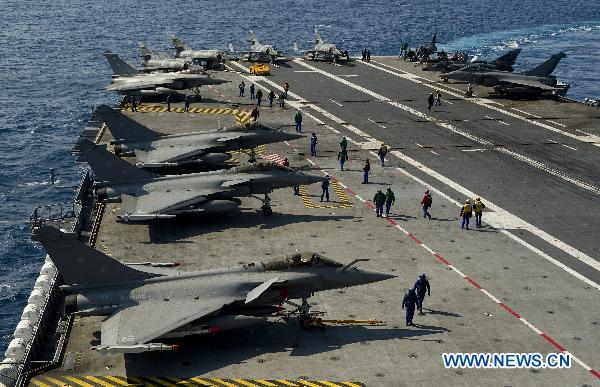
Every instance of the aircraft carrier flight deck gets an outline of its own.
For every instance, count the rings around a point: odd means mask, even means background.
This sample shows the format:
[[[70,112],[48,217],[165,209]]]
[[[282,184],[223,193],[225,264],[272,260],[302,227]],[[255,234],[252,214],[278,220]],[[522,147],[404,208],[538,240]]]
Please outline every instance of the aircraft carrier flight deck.
[[[173,102],[169,113],[163,100],[141,102],[136,113],[124,106],[122,113],[145,126],[173,134],[235,126],[248,122],[255,102],[238,96],[238,83],[281,94],[285,82],[290,86],[284,110],[263,98],[258,122],[293,133],[295,113],[302,111],[302,139],[259,146],[256,158],[281,164],[287,158],[291,167],[331,178],[329,202],[321,201],[321,184],[302,185],[297,196],[291,188],[276,189],[270,195],[272,216],[262,214],[260,197],[243,197],[239,211],[224,215],[162,219],[139,223],[119,221],[123,211],[121,203],[98,203],[87,185],[81,193],[81,239],[120,262],[178,263],[181,271],[239,267],[310,250],[345,265],[359,258],[357,268],[395,275],[392,279],[354,287],[318,292],[307,301],[325,322],[323,327],[302,328],[294,318],[272,317],[264,327],[173,339],[178,350],[107,355],[89,348],[99,344],[101,317],[79,316],[58,321],[59,331],[46,339],[60,347],[52,367],[40,368],[28,381],[34,386],[123,386],[127,385],[288,386],[521,385],[595,385],[599,382],[600,358],[600,245],[597,234],[600,229],[600,110],[564,98],[514,99],[497,96],[488,87],[475,87],[475,96],[465,97],[466,84],[441,83],[437,74],[395,57],[374,57],[369,63],[357,59],[342,65],[297,58],[272,66],[268,76],[251,75],[248,62],[227,62],[230,72],[216,73],[230,83],[201,87],[202,102],[193,101],[187,114],[181,101]],[[490,369],[444,368],[442,353],[571,353],[570,369]],[[421,272],[428,275],[432,294],[424,299],[424,315],[415,314],[413,326],[406,326],[402,300]],[[461,229],[459,210],[466,200],[479,196],[485,205],[482,228]],[[82,135],[99,144],[109,144],[113,138],[109,128],[93,117]],[[396,198],[389,217],[375,217],[373,196],[390,187]],[[431,220],[424,218],[420,203],[426,189],[432,194]],[[342,137],[348,140],[348,159],[342,172],[337,158]],[[428,110],[427,96],[440,90],[442,103]],[[232,152],[234,164],[248,165],[248,153]],[[382,142],[389,148],[383,168],[376,154]],[[364,160],[372,162],[368,184],[362,184]],[[310,156],[310,134],[317,135],[316,156]],[[158,310],[145,316],[148,320],[164,318]],[[52,358],[55,346],[49,345],[43,359]],[[40,209],[38,222],[46,222]]]

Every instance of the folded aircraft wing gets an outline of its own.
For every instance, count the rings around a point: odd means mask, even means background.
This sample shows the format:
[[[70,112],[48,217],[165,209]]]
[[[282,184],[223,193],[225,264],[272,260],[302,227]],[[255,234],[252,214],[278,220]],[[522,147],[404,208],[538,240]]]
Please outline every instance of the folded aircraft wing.
[[[219,310],[224,306],[233,301],[231,297],[217,297],[217,298],[193,300],[195,299],[171,301],[167,298],[163,299],[142,301],[138,304],[121,310],[112,315],[101,323],[101,345],[108,347],[113,346],[143,344],[148,342],[197,319],[211,314]],[[153,315],[157,318],[148,318]]]
[[[502,76],[501,81],[519,85],[524,86],[535,88],[543,90],[547,90],[549,91],[554,90],[557,88],[541,83],[541,82],[525,79],[522,77],[515,77],[508,75],[510,76]]]

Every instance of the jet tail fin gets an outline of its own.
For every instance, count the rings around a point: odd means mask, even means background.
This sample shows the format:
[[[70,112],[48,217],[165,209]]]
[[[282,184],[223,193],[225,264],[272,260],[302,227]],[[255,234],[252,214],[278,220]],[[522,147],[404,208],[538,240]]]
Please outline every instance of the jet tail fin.
[[[524,74],[532,76],[536,76],[545,77],[549,76],[554,70],[560,61],[562,59],[566,57],[566,55],[563,51],[553,55],[547,60],[536,67],[528,71],[524,72]]]
[[[163,135],[141,124],[109,106],[107,105],[100,105],[95,110],[94,114],[102,118],[102,119],[113,136],[115,140],[130,141],[135,139],[154,140],[159,138]]]
[[[111,153],[106,149],[106,145],[97,145],[87,139],[83,139],[78,142],[73,151],[79,156],[79,160],[87,162],[92,170],[97,180],[113,183],[125,183],[134,180],[145,180],[155,178],[156,175],[139,168],[115,155]]]
[[[41,243],[52,261],[57,268],[60,275],[67,285],[91,285],[140,280],[158,276],[158,274],[152,274],[131,268],[123,264],[77,239],[77,233],[64,232],[52,226],[45,225],[33,230],[32,239]]]
[[[315,44],[323,44],[323,41],[321,37],[319,32],[315,26]]]
[[[253,30],[250,30],[250,41],[252,45],[260,44],[258,39],[257,36]]]
[[[176,52],[176,56],[179,56],[181,52],[189,48],[178,35],[173,35],[171,40],[172,42],[173,48],[174,48]]]
[[[114,75],[121,76],[128,76],[135,75],[139,74],[138,70],[133,67],[120,58],[118,54],[109,52],[108,51],[103,54],[107,59],[112,70]]]
[[[521,51],[521,50],[522,49],[519,48],[512,50],[494,60],[490,62],[490,64],[498,66],[502,66],[511,67],[515,64],[517,58]]]
[[[140,57],[142,57],[146,62],[152,58],[152,53],[150,49],[144,44],[140,44]]]

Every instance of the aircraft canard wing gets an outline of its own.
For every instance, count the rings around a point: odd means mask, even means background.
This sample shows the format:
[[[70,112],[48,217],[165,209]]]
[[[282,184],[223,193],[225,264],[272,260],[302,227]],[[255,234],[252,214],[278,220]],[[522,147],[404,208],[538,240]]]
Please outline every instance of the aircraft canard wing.
[[[280,282],[280,277],[276,277],[262,283],[247,293],[245,301],[245,305],[257,299],[262,294],[266,291],[274,284]]]
[[[187,158],[205,153],[206,150],[210,149],[209,147],[200,145],[201,146],[187,146],[180,145],[172,147],[160,147],[146,151],[144,150],[135,150],[136,159],[138,163],[147,164],[158,163],[165,163],[175,161],[183,158]]]
[[[232,298],[219,297],[219,298],[192,300],[152,300],[142,301],[137,305],[123,309],[112,315],[101,323],[101,346],[144,344],[197,319],[211,314],[219,310],[224,306],[232,302]],[[160,318],[149,318],[149,316],[160,316]]]
[[[506,82],[518,85],[530,87],[545,90],[551,91],[557,88],[542,83],[537,81],[529,80],[519,77],[504,76],[500,79],[502,82]]]
[[[175,190],[170,192],[158,191],[153,191],[142,196],[138,196],[122,195],[122,208],[124,213],[139,217],[147,215],[159,214],[163,214],[195,204],[201,203],[209,200],[204,196],[208,193],[203,192],[182,190]]]
[[[221,186],[225,188],[234,187],[238,185],[239,185],[251,182],[253,180],[249,178],[234,178],[234,179],[224,182]]]

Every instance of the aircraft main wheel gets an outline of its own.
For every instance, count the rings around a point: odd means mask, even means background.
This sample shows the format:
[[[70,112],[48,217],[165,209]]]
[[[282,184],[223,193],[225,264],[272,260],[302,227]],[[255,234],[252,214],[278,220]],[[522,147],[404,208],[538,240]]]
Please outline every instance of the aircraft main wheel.
[[[262,208],[264,217],[265,216],[271,216],[273,213],[272,208],[270,206],[266,206]]]
[[[299,319],[299,323],[302,329],[310,329],[312,325],[312,318],[308,316],[301,316]]]

